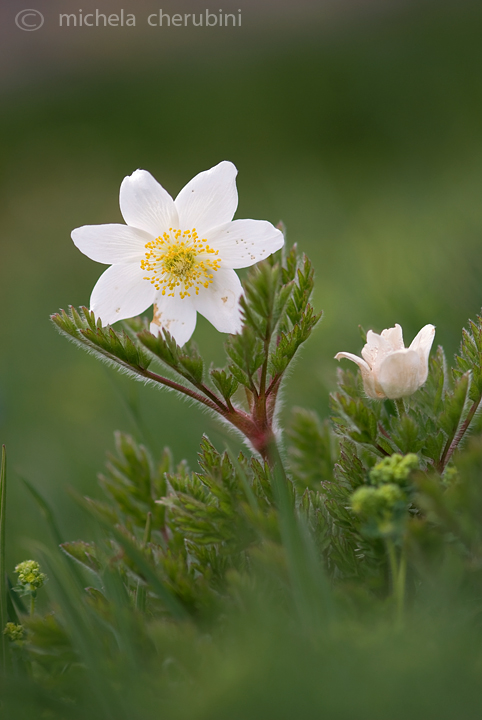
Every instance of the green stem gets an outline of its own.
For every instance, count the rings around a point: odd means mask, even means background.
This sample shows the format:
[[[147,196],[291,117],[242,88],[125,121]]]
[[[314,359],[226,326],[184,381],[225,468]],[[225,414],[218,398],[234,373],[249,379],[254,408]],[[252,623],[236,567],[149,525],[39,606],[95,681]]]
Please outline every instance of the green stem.
[[[403,621],[405,593],[406,581],[406,573],[407,565],[405,548],[402,548],[400,559],[398,576],[397,579],[397,616],[396,623],[398,628],[402,627]]]
[[[400,418],[402,418],[405,414],[406,416],[406,408],[405,403],[403,398],[398,398],[394,400],[397,411]]]
[[[143,547],[145,548],[150,541],[151,541],[152,519],[152,512],[148,512],[147,515],[145,529],[143,539]]]
[[[474,402],[469,411],[465,420],[460,427],[452,441],[447,441],[437,468],[440,473],[442,473],[465,434],[468,429],[479,406],[481,401],[480,397],[478,400]]]
[[[137,585],[136,596],[136,608],[141,612],[145,612],[146,604],[146,588],[144,584],[139,580]],[[151,539],[152,521],[152,513],[148,511],[147,516],[142,547],[146,548]]]
[[[7,585],[6,562],[5,552],[6,522],[6,451],[5,446],[2,446],[2,453],[0,471],[0,633],[1,667],[5,669],[7,662],[7,641],[6,637],[3,633],[7,620]]]
[[[403,548],[398,561],[394,542],[390,538],[386,540],[387,550],[389,561],[391,575],[392,595],[395,601],[395,624],[398,630],[402,625],[403,621],[406,571],[406,554]]]
[[[390,567],[392,593],[395,597],[396,591],[396,580],[398,576],[398,564],[396,556],[396,552],[394,544],[391,539],[387,539],[386,542],[387,549]]]
[[[390,453],[388,452],[382,447],[377,443],[375,443],[374,446],[382,455],[386,457],[390,457]]]
[[[308,528],[297,514],[295,508],[295,502],[277,445],[273,438],[268,447],[268,458],[271,468],[274,495],[278,513],[281,538],[286,557],[293,595],[293,599],[306,633],[312,640],[318,636],[316,629],[320,630],[323,617],[327,619],[332,614],[331,593],[322,568],[319,562],[319,557]]]
[[[33,617],[35,613],[35,604],[36,600],[35,595],[32,591],[30,598],[30,617]]]
[[[139,366],[136,370],[138,374],[143,376],[165,386],[175,390],[191,398],[213,410],[225,416],[229,409],[223,404],[221,400],[208,391],[211,397],[205,397],[185,386]]]

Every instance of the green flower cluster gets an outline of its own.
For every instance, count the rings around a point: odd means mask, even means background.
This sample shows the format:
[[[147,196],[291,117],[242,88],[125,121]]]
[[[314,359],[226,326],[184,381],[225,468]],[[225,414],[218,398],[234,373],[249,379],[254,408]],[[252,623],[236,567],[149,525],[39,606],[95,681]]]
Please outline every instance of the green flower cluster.
[[[353,510],[356,514],[368,517],[380,518],[391,514],[396,505],[406,502],[406,496],[397,484],[390,483],[377,488],[370,486],[363,486],[357,489],[351,498],[351,505]]]
[[[404,456],[396,453],[389,457],[385,458],[373,467],[370,473],[370,480],[375,485],[380,485],[386,483],[395,483],[399,485],[405,485],[412,471],[418,468],[419,464],[418,456],[414,453],[410,453]]]
[[[18,642],[23,640],[25,635],[25,628],[21,624],[17,624],[10,622],[8,622],[5,627],[3,634],[12,642]]]
[[[371,484],[359,487],[351,497],[351,507],[354,513],[362,517],[376,528],[375,534],[385,536],[395,534],[407,507],[409,492],[409,479],[411,472],[417,468],[419,463],[417,455],[413,454],[402,455],[394,454],[379,462],[370,472],[369,476]]]
[[[24,589],[26,593],[31,592],[35,592],[42,587],[47,578],[46,574],[41,572],[39,564],[35,561],[31,560],[27,560],[20,563],[15,567],[15,571],[18,575],[18,585]]]

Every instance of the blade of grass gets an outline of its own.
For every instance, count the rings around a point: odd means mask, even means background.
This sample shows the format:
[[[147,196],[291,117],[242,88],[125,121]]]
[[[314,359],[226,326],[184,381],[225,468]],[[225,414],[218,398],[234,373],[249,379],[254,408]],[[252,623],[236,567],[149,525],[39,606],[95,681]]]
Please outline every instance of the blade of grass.
[[[84,600],[83,594],[79,594],[78,582],[67,557],[60,552],[53,553],[40,542],[32,542],[31,545],[37,556],[40,556],[49,576],[49,594],[52,594],[59,608],[66,628],[81,661],[85,665],[88,689],[106,720],[121,720],[127,717],[110,681],[108,659],[102,640],[102,635],[98,630],[98,620],[94,612]]]
[[[53,536],[55,543],[59,546],[63,541],[63,539],[51,508],[43,497],[33,485],[25,477],[19,476],[24,485],[32,496],[45,518]]]
[[[1,658],[2,668],[5,669],[7,662],[7,639],[3,632],[7,621],[7,579],[5,550],[6,528],[6,449],[3,444],[0,471],[0,616]]]
[[[287,478],[279,451],[273,442],[269,449],[272,466],[273,489],[279,513],[280,529],[283,545],[286,552],[294,599],[300,618],[308,637],[315,639],[323,627],[327,625],[333,614],[333,606],[331,593],[327,579],[317,555],[316,549],[308,527],[296,513],[294,501],[291,497]]]
[[[84,499],[72,492],[73,496],[81,507],[97,520],[100,526],[113,536],[116,541],[136,565],[140,572],[151,585],[153,591],[156,593],[172,616],[178,620],[188,619],[188,613],[182,605],[161,580],[143,552],[117,528],[113,526]]]
[[[237,474],[241,481],[248,502],[254,513],[259,512],[259,508],[257,500],[244,471],[236,456],[234,454],[230,447],[226,444],[226,451],[231,462]]]
[[[53,512],[49,504],[41,494],[26,478],[19,476],[24,485],[33,498],[45,519],[53,537],[55,543],[58,548],[64,541]],[[85,578],[81,568],[77,563],[72,563],[71,571],[76,580],[79,587],[85,588]]]

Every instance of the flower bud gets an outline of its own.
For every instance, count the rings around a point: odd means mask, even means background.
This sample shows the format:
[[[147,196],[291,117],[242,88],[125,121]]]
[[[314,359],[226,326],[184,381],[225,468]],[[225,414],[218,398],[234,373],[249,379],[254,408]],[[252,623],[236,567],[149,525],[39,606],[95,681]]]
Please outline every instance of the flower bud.
[[[39,564],[35,561],[31,560],[27,560],[20,563],[15,567],[15,571],[18,575],[18,586],[20,586],[24,592],[36,592],[43,585],[47,578],[46,574],[41,572]]]
[[[367,518],[372,518],[376,520],[386,519],[393,511],[396,505],[406,501],[405,495],[398,485],[392,483],[388,483],[378,488],[367,486],[362,486],[355,491],[351,498],[351,505],[354,512]]]
[[[7,622],[3,634],[12,642],[18,642],[23,640],[25,635],[25,628],[20,624],[16,624],[11,622]]]
[[[338,360],[343,358],[350,359],[360,367],[365,391],[368,397],[376,399],[396,399],[411,395],[425,383],[428,373],[428,359],[435,332],[435,327],[429,324],[422,329],[412,342],[409,348],[405,348],[403,340],[402,329],[397,323],[395,327],[383,330],[380,335],[370,330],[367,334],[367,341],[361,353],[362,359],[351,353],[340,352],[334,358]]]
[[[410,453],[404,456],[396,453],[385,458],[374,466],[370,473],[370,479],[373,484],[378,485],[385,483],[405,484],[409,477],[411,472],[418,468],[419,460],[416,454]]]

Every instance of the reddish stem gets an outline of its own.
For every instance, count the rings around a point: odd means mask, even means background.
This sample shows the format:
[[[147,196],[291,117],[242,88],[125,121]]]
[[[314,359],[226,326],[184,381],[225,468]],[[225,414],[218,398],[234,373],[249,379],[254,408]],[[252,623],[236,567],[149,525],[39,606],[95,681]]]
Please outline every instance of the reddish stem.
[[[450,460],[469,427],[481,401],[481,397],[478,400],[474,402],[470,409],[466,418],[453,439],[449,445],[447,442],[437,467],[438,471],[442,473]]]

